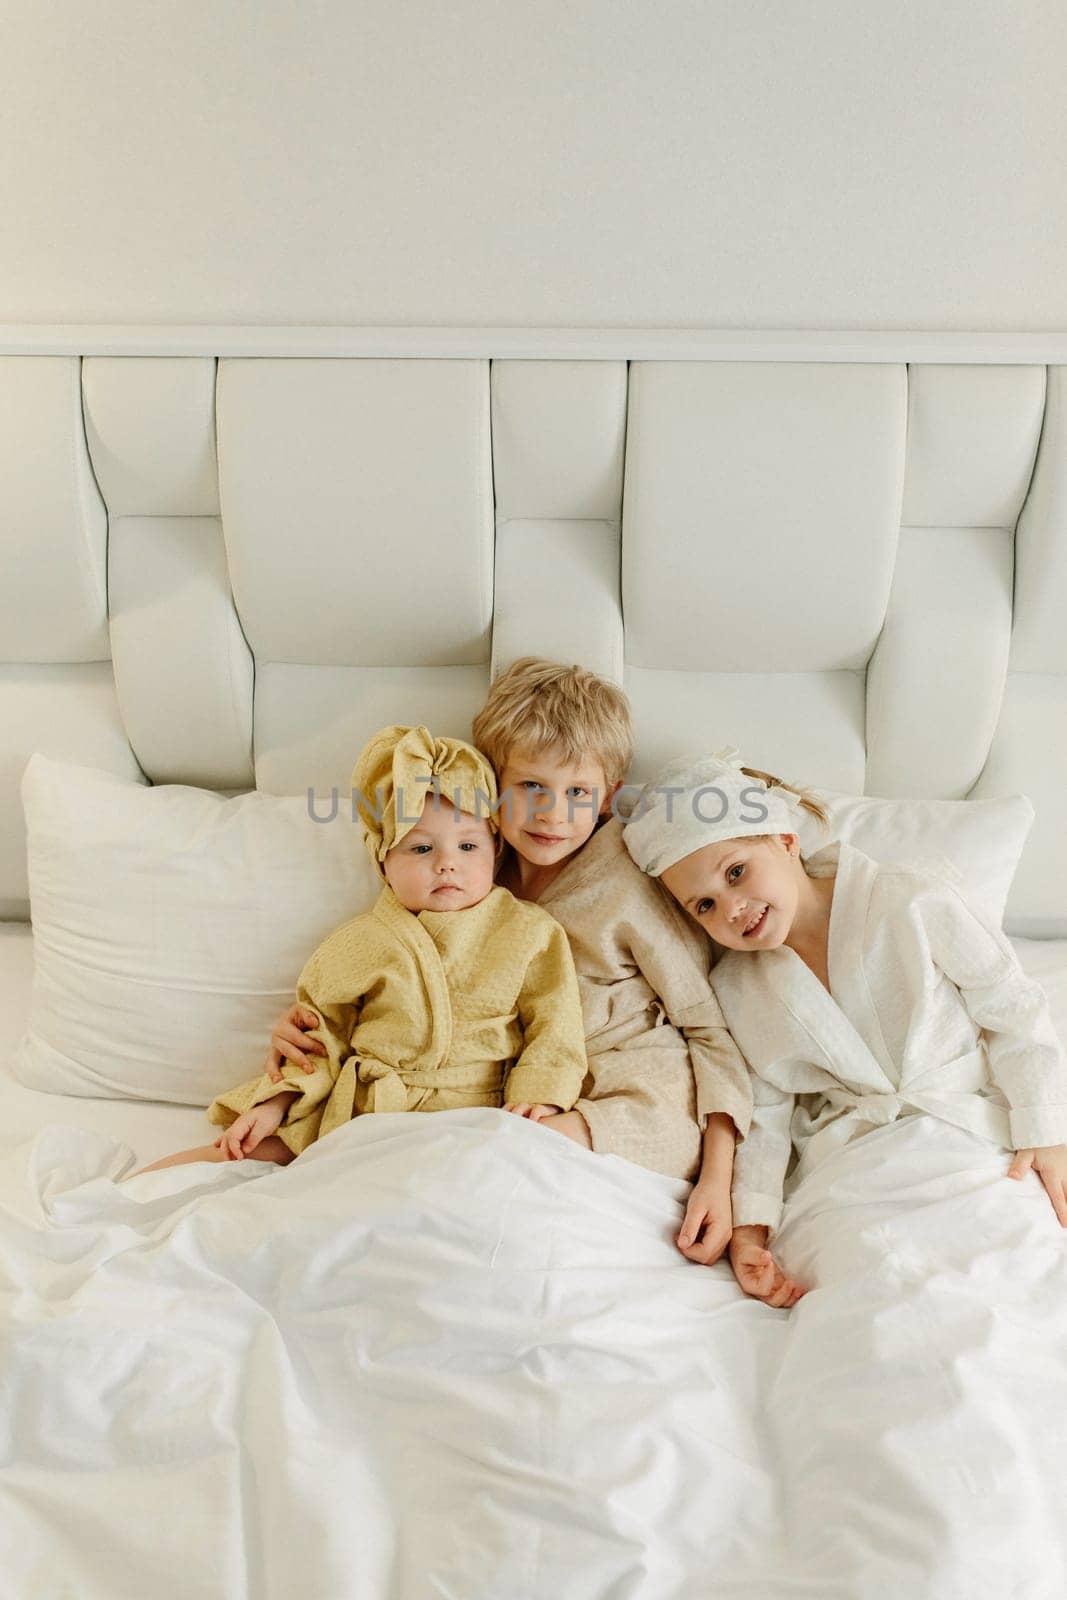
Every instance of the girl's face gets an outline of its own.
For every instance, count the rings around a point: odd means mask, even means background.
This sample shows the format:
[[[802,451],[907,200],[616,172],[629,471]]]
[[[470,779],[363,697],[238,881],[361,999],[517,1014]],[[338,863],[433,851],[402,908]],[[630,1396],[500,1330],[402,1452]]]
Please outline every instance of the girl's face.
[[[672,895],[720,946],[739,950],[769,950],[785,943],[795,919],[804,872],[799,853],[799,841],[795,833],[741,838],[708,844],[672,865],[661,874],[661,880]]]
[[[457,810],[449,799],[428,794],[418,823],[385,856],[383,864],[386,880],[402,904],[413,913],[425,910],[456,911],[479,903],[491,891],[496,857],[494,836],[487,820]]]

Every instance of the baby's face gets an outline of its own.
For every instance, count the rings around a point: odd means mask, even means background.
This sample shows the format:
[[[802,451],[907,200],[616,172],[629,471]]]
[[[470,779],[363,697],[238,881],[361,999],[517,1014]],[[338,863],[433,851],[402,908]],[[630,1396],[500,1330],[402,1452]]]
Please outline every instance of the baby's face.
[[[666,869],[660,876],[664,886],[721,947],[740,950],[769,950],[785,943],[797,912],[799,884],[803,874],[797,835],[770,835],[722,841],[704,846]]]
[[[402,904],[413,913],[425,910],[455,911],[474,906],[487,896],[492,887],[496,854],[494,836],[487,820],[457,810],[448,797],[427,794],[420,819],[384,859],[385,878]]]
[[[497,814],[501,835],[525,861],[540,867],[557,865],[579,849],[591,836],[600,814],[609,810],[611,797],[600,761],[592,755],[570,760],[557,751],[534,752],[517,747],[509,753],[497,778],[502,803]]]

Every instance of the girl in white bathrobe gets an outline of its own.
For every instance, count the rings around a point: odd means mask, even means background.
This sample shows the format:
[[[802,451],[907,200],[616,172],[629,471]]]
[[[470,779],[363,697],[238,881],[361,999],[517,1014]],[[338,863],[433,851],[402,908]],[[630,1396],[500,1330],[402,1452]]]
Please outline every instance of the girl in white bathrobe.
[[[1067,1066],[1040,986],[1024,974],[1006,937],[975,914],[958,890],[952,870],[877,863],[847,843],[836,842],[802,860],[796,831],[797,807],[811,798],[741,763],[733,751],[670,766],[642,791],[624,834],[636,864],[660,881],[725,952],[711,976],[726,1022],[752,1070],[755,1105],[751,1131],[737,1150],[733,1190],[734,1230],[730,1251],[735,1273],[746,1292],[775,1306],[791,1306],[804,1290],[783,1272],[765,1246],[780,1217],[787,1166],[795,1153],[797,1182],[834,1149],[903,1115],[926,1114],[1016,1151],[1007,1173],[1015,1179],[1035,1169],[1061,1224],[1067,1228]]]

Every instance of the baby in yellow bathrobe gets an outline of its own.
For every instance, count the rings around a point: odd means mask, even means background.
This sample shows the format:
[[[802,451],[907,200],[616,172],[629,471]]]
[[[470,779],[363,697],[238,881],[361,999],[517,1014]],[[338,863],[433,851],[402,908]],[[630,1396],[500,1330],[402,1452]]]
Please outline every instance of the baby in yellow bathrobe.
[[[219,1096],[208,1109],[209,1120],[227,1129],[213,1145],[182,1152],[154,1165],[255,1156],[285,1165],[314,1141],[359,1114],[377,1111],[426,1111],[498,1105],[536,1120],[574,1106],[586,1072],[582,1010],[570,946],[562,928],[548,913],[492,884],[496,857],[496,785],[492,769],[475,748],[456,739],[434,739],[425,727],[382,729],[362,751],[352,779],[367,846],[385,881],[373,910],[338,927],[310,956],[297,983],[298,1002],[318,1013],[322,1025],[309,1033],[325,1047],[312,1076],[288,1067],[280,1083],[265,1074]]]

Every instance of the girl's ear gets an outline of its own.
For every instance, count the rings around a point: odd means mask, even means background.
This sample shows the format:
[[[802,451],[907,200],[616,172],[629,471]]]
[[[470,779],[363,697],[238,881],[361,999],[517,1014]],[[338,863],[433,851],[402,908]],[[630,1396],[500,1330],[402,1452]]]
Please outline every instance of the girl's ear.
[[[790,856],[799,857],[800,849],[800,843],[798,835],[791,833],[780,834],[779,837],[785,849]]]

